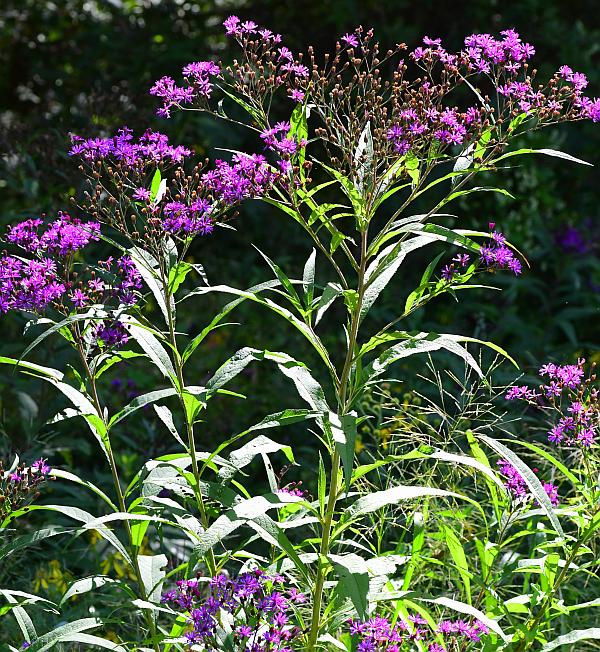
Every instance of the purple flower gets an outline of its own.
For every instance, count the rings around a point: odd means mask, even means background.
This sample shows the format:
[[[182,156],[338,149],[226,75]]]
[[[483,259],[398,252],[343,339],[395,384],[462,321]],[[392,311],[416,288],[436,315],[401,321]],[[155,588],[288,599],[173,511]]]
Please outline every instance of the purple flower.
[[[31,464],[31,469],[36,472],[43,476],[49,475],[51,468],[47,463],[47,459],[41,458]]]
[[[129,342],[129,334],[124,324],[118,321],[114,322],[109,322],[103,321],[96,328],[94,334],[97,342],[102,342],[103,347],[108,348],[120,348]]]
[[[357,36],[354,34],[347,33],[341,37],[341,40],[345,42],[348,46],[353,48],[358,47],[359,42]]]
[[[242,33],[240,25],[241,21],[237,16],[233,15],[224,20],[223,24],[226,30],[226,35],[231,36],[238,36]]]
[[[170,109],[174,106],[180,106],[184,104],[188,104],[192,102],[194,98],[194,88],[191,86],[181,87],[177,85],[174,79],[167,75],[156,81],[149,91],[150,94],[163,100],[163,106],[156,111],[159,116],[169,118],[170,116]]]
[[[70,298],[71,302],[78,308],[84,307],[89,300],[89,296],[83,293],[80,289],[76,289],[72,294]]]
[[[182,146],[169,145],[169,137],[161,133],[148,130],[135,142],[132,131],[124,126],[114,137],[102,139],[87,139],[71,134],[71,141],[73,145],[69,153],[72,156],[77,156],[89,161],[94,161],[102,159],[113,159],[118,162],[129,167],[142,167],[159,163],[172,164],[182,162],[185,157],[189,156],[192,151]]]
[[[262,155],[234,154],[232,164],[217,159],[214,169],[204,174],[202,180],[206,188],[217,201],[227,206],[232,206],[247,198],[260,197],[267,193],[277,178],[277,173],[267,163],[266,159]]]
[[[294,89],[291,89],[288,95],[289,98],[296,102],[301,102],[303,101],[305,97],[305,93],[297,88],[292,88]]]
[[[148,189],[140,187],[135,190],[132,196],[134,200],[135,199],[141,201],[147,201],[151,198],[151,193]]]

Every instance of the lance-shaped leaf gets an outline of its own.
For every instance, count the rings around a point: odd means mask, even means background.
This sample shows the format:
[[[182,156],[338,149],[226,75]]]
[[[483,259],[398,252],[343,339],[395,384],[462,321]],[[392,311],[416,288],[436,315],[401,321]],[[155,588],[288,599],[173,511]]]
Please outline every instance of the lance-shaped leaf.
[[[380,252],[367,269],[365,275],[366,288],[364,293],[360,316],[362,321],[380,294],[396,273],[408,253],[436,241],[438,238],[435,233],[411,238],[405,241],[389,245]]]
[[[116,585],[126,590],[133,598],[134,595],[126,584],[122,581],[101,575],[95,575],[78,580],[72,583],[63,595],[59,604],[62,607],[70,598],[84,594],[97,589],[105,585]]]
[[[369,570],[366,561],[361,557],[353,552],[345,555],[336,555],[330,554],[328,557],[332,564],[339,578],[338,588],[342,594],[350,598],[360,620],[364,620],[367,614],[369,586]]]
[[[374,150],[370,121],[367,121],[360,136],[354,155],[354,165],[356,169],[356,175],[355,186],[361,195],[369,185],[370,179],[372,173]]]
[[[595,627],[583,630],[574,630],[566,634],[562,635],[543,646],[541,652],[550,652],[555,649],[564,645],[571,645],[586,640],[596,640],[600,639],[600,628]]]
[[[266,360],[275,362],[282,373],[293,381],[299,394],[310,406],[314,410],[322,412],[329,410],[322,387],[318,383],[304,364],[281,352],[270,352],[246,347],[241,349],[217,370],[207,384],[207,389],[215,389],[220,388],[245,369],[250,362]]]
[[[541,508],[546,514],[555,530],[565,543],[565,535],[553,506],[548,496],[541,483],[535,474],[517,455],[501,442],[484,435],[477,435],[479,439],[486,443],[500,455],[508,460],[516,469],[523,478],[529,489]]]
[[[62,380],[65,376],[59,371],[32,363],[26,362],[0,356],[0,364],[6,364],[14,366],[19,372],[34,376],[52,384],[65,395],[76,409],[78,414],[84,418],[92,432],[100,444],[105,455],[109,460],[110,442],[105,424],[88,396]]]
[[[265,455],[276,452],[281,451],[286,457],[291,464],[296,464],[291,447],[287,445],[278,443],[263,435],[259,435],[254,439],[238,449],[232,452],[229,459],[230,465],[222,467],[219,472],[219,477],[223,480],[228,480],[239,470],[247,466],[258,455]]]
[[[165,377],[168,378],[175,386],[177,383],[177,378],[175,370],[167,352],[156,337],[157,332],[150,328],[143,325],[132,316],[126,315],[123,320],[127,326],[127,330],[136,341],[140,347],[152,361]]]
[[[50,632],[40,636],[27,648],[32,652],[45,652],[66,639],[68,637],[68,641],[78,641],[77,635],[81,633],[98,627],[102,625],[102,621],[96,618],[86,618],[62,625],[54,629]],[[112,649],[119,649],[119,645],[118,647]]]
[[[561,151],[552,149],[545,148],[539,149],[524,148],[514,151],[508,152],[494,159],[490,164],[493,165],[504,159],[516,156],[534,154],[540,154],[563,159],[572,162],[588,166],[592,166],[592,164]]]
[[[161,279],[159,262],[150,253],[143,249],[138,247],[131,247],[127,252],[131,258],[137,270],[148,287],[151,291],[162,313],[166,323],[169,323],[169,309],[173,317],[175,313],[173,301],[171,297],[171,305],[167,308],[165,299],[164,290]]]
[[[361,378],[361,385],[366,386],[372,383],[384,373],[390,365],[402,359],[416,354],[427,353],[439,350],[446,350],[460,357],[477,373],[479,377],[483,378],[483,372],[475,359],[467,350],[456,341],[456,336],[448,335],[440,335],[433,333],[420,333],[415,336],[391,347],[370,363],[364,368]]]
[[[324,422],[326,431],[329,431],[330,435],[341,458],[344,470],[344,483],[346,492],[349,490],[352,479],[352,475],[357,431],[357,413],[353,412],[340,416],[333,412],[329,412],[328,417]]]
[[[352,520],[365,514],[370,513],[389,505],[394,505],[406,500],[412,500],[417,498],[429,496],[446,497],[453,497],[462,499],[472,502],[466,497],[460,494],[432,487],[399,485],[386,490],[371,493],[360,498],[344,511],[344,520]]]
[[[328,351],[319,338],[309,325],[299,319],[291,312],[287,309],[279,305],[270,299],[261,297],[253,291],[249,290],[240,290],[227,286],[222,285],[206,288],[198,288],[188,294],[185,298],[186,299],[197,294],[202,294],[210,292],[219,292],[237,295],[244,298],[260,304],[283,317],[297,329],[307,339],[324,362],[332,375],[335,376],[336,372],[334,367],[329,357]]]

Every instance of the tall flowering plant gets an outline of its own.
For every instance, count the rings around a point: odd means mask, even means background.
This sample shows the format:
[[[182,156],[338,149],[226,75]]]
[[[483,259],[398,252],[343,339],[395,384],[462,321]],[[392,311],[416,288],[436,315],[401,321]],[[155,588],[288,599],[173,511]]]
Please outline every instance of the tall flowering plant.
[[[223,25],[242,50],[240,58],[227,68],[213,61],[191,62],[183,68],[181,81],[164,76],[150,88],[165,119],[178,110],[200,111],[249,127],[256,135],[256,153],[236,152],[227,160],[193,163],[192,151],[151,130],[136,138],[127,127],[104,139],[72,135],[71,153],[90,183],[79,208],[86,219],[28,220],[9,229],[5,241],[19,252],[5,254],[0,262],[0,309],[26,311],[47,328],[25,353],[55,332],[72,344],[80,363],[77,388],[60,371],[2,357],[1,361],[53,383],[74,406],[63,417],[83,416],[104,453],[113,476],[115,501],[100,489],[70,476],[101,496],[110,513],[103,516],[64,512],[109,541],[130,565],[135,586],[124,585],[146,622],[136,630],[144,648],[272,650],[340,648],[364,652],[418,648],[466,650],[483,642],[491,650],[512,642],[496,619],[500,614],[467,591],[467,601],[413,594],[407,611],[410,576],[399,588],[393,577],[404,562],[399,554],[373,554],[374,547],[350,539],[379,510],[423,499],[474,502],[468,495],[422,484],[395,484],[381,491],[365,491],[365,475],[395,460],[357,466],[355,452],[361,399],[392,373],[391,365],[407,357],[442,350],[459,357],[475,374],[484,375],[466,344],[480,344],[508,357],[497,345],[454,333],[443,334],[402,330],[406,318],[439,296],[481,286],[480,276],[502,270],[520,276],[524,258],[488,218],[456,228],[445,206],[476,191],[508,194],[501,187],[472,185],[476,176],[495,172],[519,156],[541,154],[583,163],[562,151],[509,148],[524,132],[568,121],[600,120],[600,101],[585,95],[586,77],[565,66],[541,84],[528,64],[535,50],[514,31],[467,36],[461,51],[449,53],[440,40],[427,37],[411,52],[403,43],[383,53],[370,30],[358,29],[343,36],[320,62],[311,47],[304,53],[291,53],[278,34],[232,16]],[[251,198],[294,220],[314,246],[298,280],[263,253],[274,278],[247,290],[207,283],[202,267],[185,260],[193,239],[212,236],[231,219],[234,207]],[[236,435],[222,438],[213,451],[197,451],[195,429],[210,399],[254,361],[270,361],[289,379],[308,407],[283,409]],[[245,347],[224,363],[203,386],[189,385],[185,367],[207,336],[243,301],[253,301],[291,324],[313,348],[324,370],[318,375],[286,353]],[[151,405],[180,450],[149,461],[124,489],[110,443],[113,430],[142,407]],[[234,449],[236,442],[258,431],[306,421],[320,452],[314,493],[281,487],[268,456],[279,452],[295,463],[292,449],[261,434]],[[111,416],[98,390],[98,377],[124,360],[141,356],[152,362],[165,386],[136,398]],[[435,243],[444,245],[386,325],[377,329],[368,313],[413,252]],[[191,338],[177,330],[177,300],[196,301],[211,291],[234,296],[200,333]],[[185,544],[171,554],[187,578],[160,600],[168,559],[153,540],[152,555],[140,551],[156,529],[185,536]],[[337,302],[344,305],[344,350],[329,350],[320,334],[326,313]],[[257,458],[264,461],[270,492],[253,496],[236,476]],[[480,459],[429,450],[415,454],[478,469],[495,487],[504,485]],[[82,253],[101,237],[117,249],[118,257],[87,266]],[[223,572],[249,556],[270,567],[228,579]],[[90,618],[49,634],[41,645],[102,624]],[[533,482],[532,496],[555,525],[552,489],[540,490]],[[523,490],[521,471],[510,458],[500,469],[513,489]],[[428,604],[462,613],[463,619],[434,618]],[[396,601],[389,618],[373,615],[379,602]],[[151,321],[144,306],[149,298],[159,307],[160,320]],[[450,534],[446,538],[462,574],[462,558]],[[305,590],[276,590],[285,577]],[[318,256],[328,264],[333,280],[316,268]],[[95,587],[82,581],[65,599]],[[121,522],[125,544],[106,523]],[[244,548],[259,538],[264,547],[256,554]],[[514,637],[525,645],[533,640],[516,627]],[[412,214],[415,203],[429,202],[425,213]],[[194,275],[200,282],[183,295],[187,280]]]

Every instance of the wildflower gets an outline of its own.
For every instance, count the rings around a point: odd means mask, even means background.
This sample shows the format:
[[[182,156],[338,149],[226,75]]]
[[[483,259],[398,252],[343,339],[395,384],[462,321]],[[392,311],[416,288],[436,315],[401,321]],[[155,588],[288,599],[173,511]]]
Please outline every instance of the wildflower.
[[[348,45],[348,46],[353,48],[358,47],[359,42],[357,36],[353,34],[346,33],[345,35],[341,37],[341,40]]]

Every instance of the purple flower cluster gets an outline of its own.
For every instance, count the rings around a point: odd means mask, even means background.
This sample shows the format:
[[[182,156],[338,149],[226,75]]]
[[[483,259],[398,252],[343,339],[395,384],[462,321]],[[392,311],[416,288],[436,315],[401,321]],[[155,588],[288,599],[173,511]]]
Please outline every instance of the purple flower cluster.
[[[56,262],[46,257],[40,260],[26,260],[10,255],[4,255],[0,260],[0,313],[6,313],[12,310],[31,312],[43,311],[49,304],[60,301],[66,291],[66,287],[57,274]]]
[[[228,616],[232,623],[236,648],[241,652],[291,652],[293,643],[300,635],[300,629],[293,624],[294,606],[305,602],[305,596],[293,588],[284,589],[284,579],[278,575],[271,576],[259,569],[238,575],[234,580],[223,574],[213,577],[206,589],[196,580],[178,580],[176,589],[163,594],[161,601],[185,613],[189,626],[185,636],[190,645],[201,644],[208,649],[220,649],[215,636],[220,619]]]
[[[465,53],[469,60],[469,65],[472,70],[482,73],[488,74],[492,72],[492,68],[500,64],[504,64],[504,70],[510,73],[516,73],[522,68],[523,64],[535,54],[535,48],[528,43],[523,42],[516,31],[512,29],[501,31],[502,39],[497,39],[489,34],[473,34],[465,39]]]
[[[598,424],[600,423],[600,407],[597,388],[590,386],[591,379],[586,381],[584,368],[585,360],[581,359],[576,364],[560,365],[550,363],[543,365],[538,373],[546,382],[540,386],[538,391],[531,389],[524,385],[511,387],[504,396],[508,400],[524,400],[539,407],[550,408],[557,412],[558,418],[547,434],[551,443],[558,445],[578,445],[584,448],[590,448],[596,441]]]
[[[270,30],[262,28],[262,30],[254,21],[248,21],[242,22],[237,16],[233,15],[227,18],[223,23],[227,36],[241,37],[247,35],[257,35],[264,41],[276,44],[280,43],[282,39],[281,35],[272,33]]]
[[[469,262],[470,258],[469,254],[457,254],[452,260],[451,265],[445,265],[442,270],[441,275],[444,280],[448,282],[452,281],[459,272],[459,268],[466,268]]]
[[[234,154],[232,165],[222,160],[217,160],[214,168],[203,175],[202,181],[206,188],[218,202],[230,206],[238,203],[245,199],[264,196],[269,190],[279,175],[267,162],[264,156],[256,154],[251,155],[245,154]]]
[[[590,119],[595,122],[600,121],[600,99],[596,98],[592,99],[583,95],[583,90],[589,85],[585,75],[574,71],[568,66],[562,66],[552,80],[553,90],[560,91],[548,94],[540,87],[533,87],[531,78],[525,74],[518,78],[524,70],[524,65],[535,53],[535,48],[531,44],[523,42],[515,29],[501,31],[502,38],[496,38],[489,34],[474,34],[467,37],[464,42],[465,48],[456,54],[450,54],[442,47],[440,39],[424,38],[425,47],[418,47],[411,54],[412,59],[429,69],[439,61],[448,68],[464,68],[466,74],[485,74],[496,80],[502,79],[505,83],[498,85],[496,91],[510,102],[512,110],[527,113],[538,111],[556,117],[569,108],[574,108],[577,118]]]
[[[488,245],[480,247],[480,261],[489,269],[508,269],[516,275],[520,274],[522,270],[521,262],[516,257],[513,252],[506,244],[506,240],[503,234],[494,230],[494,226],[493,222],[490,226],[490,240]]]
[[[201,61],[187,64],[182,70],[182,75],[188,85],[179,87],[173,78],[165,76],[158,80],[150,89],[150,94],[160,98],[164,104],[158,109],[157,114],[163,117],[169,118],[171,107],[180,107],[185,104],[189,104],[198,99],[210,99],[213,88],[212,78],[220,75],[220,67],[212,61]]]
[[[294,138],[287,135],[290,129],[290,122],[279,122],[269,129],[262,132],[260,136],[267,148],[287,158],[291,157],[299,149],[306,147],[306,140],[302,139],[299,141]]]
[[[308,498],[309,494],[308,491],[301,489],[302,481],[292,482],[278,490],[278,493],[285,495],[289,495],[298,497],[303,498]]]
[[[38,232],[44,223],[42,219],[30,219],[19,223],[9,229],[6,236],[7,241],[20,247],[30,253],[36,253],[43,252],[63,256],[73,253],[88,245],[91,241],[99,239],[100,231],[100,224],[96,222],[83,222],[76,218],[71,218],[68,214],[60,212],[58,219],[46,226],[42,233]]]
[[[0,314],[14,310],[40,313],[51,306],[66,316],[70,313],[69,304],[77,310],[100,304],[106,305],[111,302],[127,306],[136,304],[142,285],[142,279],[131,258],[125,255],[115,261],[112,257],[99,263],[103,277],[99,278],[94,271],[87,280],[80,272],[78,283],[73,282],[72,255],[100,237],[100,225],[96,222],[83,222],[61,212],[58,219],[45,226],[42,219],[28,219],[9,228],[5,240],[29,253],[32,259],[6,254],[0,258]],[[128,336],[124,325],[112,318],[96,324],[94,334],[98,344],[105,348],[122,346],[127,342]]]
[[[2,461],[0,459],[0,524],[13,511],[29,503],[39,495],[39,488],[46,481],[52,469],[45,458],[40,458],[31,464],[29,468],[22,464],[18,466],[12,471],[4,473]]]
[[[163,210],[162,227],[166,233],[185,237],[198,234],[205,235],[209,234],[213,231],[214,225],[211,215],[212,207],[210,203],[205,199],[198,199],[187,205],[178,201],[165,203]]]
[[[528,487],[524,479],[515,467],[508,461],[503,459],[498,461],[500,472],[504,477],[506,487],[514,497],[523,501],[528,501],[531,497]],[[552,504],[555,506],[559,505],[558,491],[557,487],[551,483],[544,483],[543,487]]]
[[[68,154],[91,161],[110,159],[129,167],[142,167],[149,164],[165,163],[170,164],[179,163],[192,153],[187,147],[170,145],[168,136],[148,129],[136,142],[131,129],[124,127],[118,131],[116,136],[105,138],[86,139],[71,133],[72,146]]]
[[[353,620],[349,621],[349,631],[352,636],[356,636],[358,640],[356,647],[357,652],[399,652],[403,647],[412,649],[412,641],[421,641],[423,645],[428,645],[427,652],[443,652],[444,648],[436,642],[429,642],[428,639],[433,639],[437,634],[449,638],[445,641],[446,649],[453,641],[457,646],[462,642],[478,642],[490,632],[487,626],[477,620],[470,624],[462,620],[441,620],[434,632],[427,626],[427,621],[419,615],[409,615],[410,624],[400,620],[394,627],[387,618],[376,616],[365,622]]]
[[[473,107],[462,113],[455,108],[446,108],[442,110],[431,106],[423,106],[418,109],[412,108],[403,109],[400,113],[398,123],[389,128],[386,135],[387,139],[391,142],[396,152],[401,155],[407,154],[410,150],[419,148],[422,142],[429,142],[431,136],[440,143],[447,145],[458,145],[464,143],[467,138],[469,127],[478,127],[480,120],[480,114],[477,108]],[[433,89],[428,81],[421,86],[421,91],[426,95],[433,93]]]

